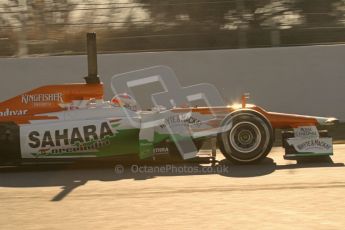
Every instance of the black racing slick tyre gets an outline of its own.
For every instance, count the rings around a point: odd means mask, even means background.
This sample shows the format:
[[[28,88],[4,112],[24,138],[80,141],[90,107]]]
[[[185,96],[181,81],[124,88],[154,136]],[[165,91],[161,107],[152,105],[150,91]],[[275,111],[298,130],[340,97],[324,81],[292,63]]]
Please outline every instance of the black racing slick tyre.
[[[259,162],[266,157],[272,148],[274,140],[274,133],[271,125],[267,119],[262,115],[254,111],[239,111],[227,117],[223,122],[223,127],[227,126],[228,128],[223,132],[218,135],[219,148],[225,157],[230,161],[237,164],[251,164]]]
[[[0,165],[9,164],[13,165],[14,164],[18,163],[21,159],[20,150],[20,142],[19,127],[17,124],[10,122],[1,122],[0,125]]]

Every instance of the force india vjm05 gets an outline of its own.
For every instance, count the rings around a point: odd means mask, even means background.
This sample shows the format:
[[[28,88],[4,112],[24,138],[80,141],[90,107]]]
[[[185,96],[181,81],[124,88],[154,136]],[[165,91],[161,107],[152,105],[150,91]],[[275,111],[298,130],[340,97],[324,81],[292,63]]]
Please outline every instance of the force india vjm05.
[[[258,162],[267,156],[271,149],[274,141],[274,129],[289,130],[282,133],[286,159],[295,159],[299,157],[328,156],[333,154],[332,139],[326,132],[317,130],[318,125],[333,124],[337,119],[269,112],[258,106],[246,104],[244,97],[241,106],[191,107],[182,107],[176,106],[169,109],[160,107],[145,111],[135,109],[135,103],[129,94],[124,94],[116,96],[109,102],[103,100],[103,86],[97,74],[97,60],[95,34],[90,33],[88,37],[88,50],[89,74],[85,79],[87,83],[77,84],[53,85],[40,87],[0,103],[0,164],[22,164],[36,162],[56,162],[86,159],[116,159],[123,156],[129,156],[139,159],[150,159],[160,154],[188,159],[197,157],[197,153],[204,141],[212,138],[217,140],[217,145],[225,157],[232,162],[244,164]]]

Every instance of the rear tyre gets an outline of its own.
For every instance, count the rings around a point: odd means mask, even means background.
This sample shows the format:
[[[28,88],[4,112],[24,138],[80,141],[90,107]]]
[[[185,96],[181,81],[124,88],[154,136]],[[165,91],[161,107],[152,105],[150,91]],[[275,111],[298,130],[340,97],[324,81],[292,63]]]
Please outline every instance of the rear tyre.
[[[229,130],[218,135],[218,139],[219,147],[224,156],[230,161],[237,164],[251,164],[256,163],[265,158],[270,151],[273,145],[274,137],[272,126],[266,118],[260,114],[253,111],[242,111],[232,115],[226,120],[225,120],[223,125],[229,125],[230,129]]]
[[[19,127],[17,124],[10,122],[3,122],[5,123],[0,123],[0,165],[9,164],[16,164],[20,161],[21,157],[20,152],[20,144],[19,131]]]

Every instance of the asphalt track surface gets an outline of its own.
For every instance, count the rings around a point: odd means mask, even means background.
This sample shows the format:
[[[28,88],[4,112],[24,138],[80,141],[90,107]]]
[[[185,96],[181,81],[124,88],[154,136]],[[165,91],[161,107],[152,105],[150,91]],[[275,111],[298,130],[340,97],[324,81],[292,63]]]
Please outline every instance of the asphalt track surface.
[[[331,160],[320,160],[309,162],[286,161],[282,157],[283,148],[274,148],[268,159],[259,165],[243,166],[229,165],[219,154],[220,166],[209,167],[209,165],[188,164],[182,165],[161,165],[163,169],[155,165],[147,165],[139,171],[139,166],[126,166],[123,172],[121,166],[115,166],[66,168],[66,166],[55,166],[12,168],[0,168],[0,229],[161,229],[199,228],[216,229],[345,229],[345,145],[335,145],[335,154]]]

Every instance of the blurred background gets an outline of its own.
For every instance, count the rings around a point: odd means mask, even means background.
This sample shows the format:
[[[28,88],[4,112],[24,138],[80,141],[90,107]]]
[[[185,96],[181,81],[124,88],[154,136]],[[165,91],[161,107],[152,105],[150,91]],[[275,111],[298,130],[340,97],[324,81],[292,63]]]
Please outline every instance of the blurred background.
[[[100,55],[100,74],[105,85],[105,97],[111,99],[110,80],[114,74],[155,65],[167,65],[173,68],[183,85],[189,85],[205,82],[211,83],[217,87],[228,102],[236,101],[243,93],[250,92],[254,97],[253,101],[257,104],[274,111],[325,116],[335,116],[341,120],[345,121],[345,104],[344,77],[345,44],[345,0],[97,0],[0,0],[0,57],[17,57],[38,56],[38,58],[22,59],[1,58],[0,67],[3,76],[12,76],[0,93],[0,99],[4,100],[27,90],[44,84],[72,82],[78,82],[86,74],[85,58],[77,55],[85,53],[85,33],[93,31],[98,34],[98,52],[111,55]],[[329,130],[336,140],[345,140],[345,123]],[[160,52],[152,53],[143,51],[188,51],[186,52]],[[282,47],[270,49],[242,49],[263,47]],[[69,55],[64,57],[39,58],[39,56],[58,56]],[[144,89],[147,94],[158,91]],[[23,77],[23,72],[28,75]]]
[[[95,1],[81,0],[0,0],[0,56],[7,57],[19,57],[31,55],[55,55],[78,54],[83,53],[85,48],[84,37],[86,32],[95,31],[102,39],[98,45],[100,53],[151,51],[178,50],[196,50],[227,49],[280,46],[293,46],[323,44],[337,44],[345,41],[345,0],[187,0],[101,0]]]

